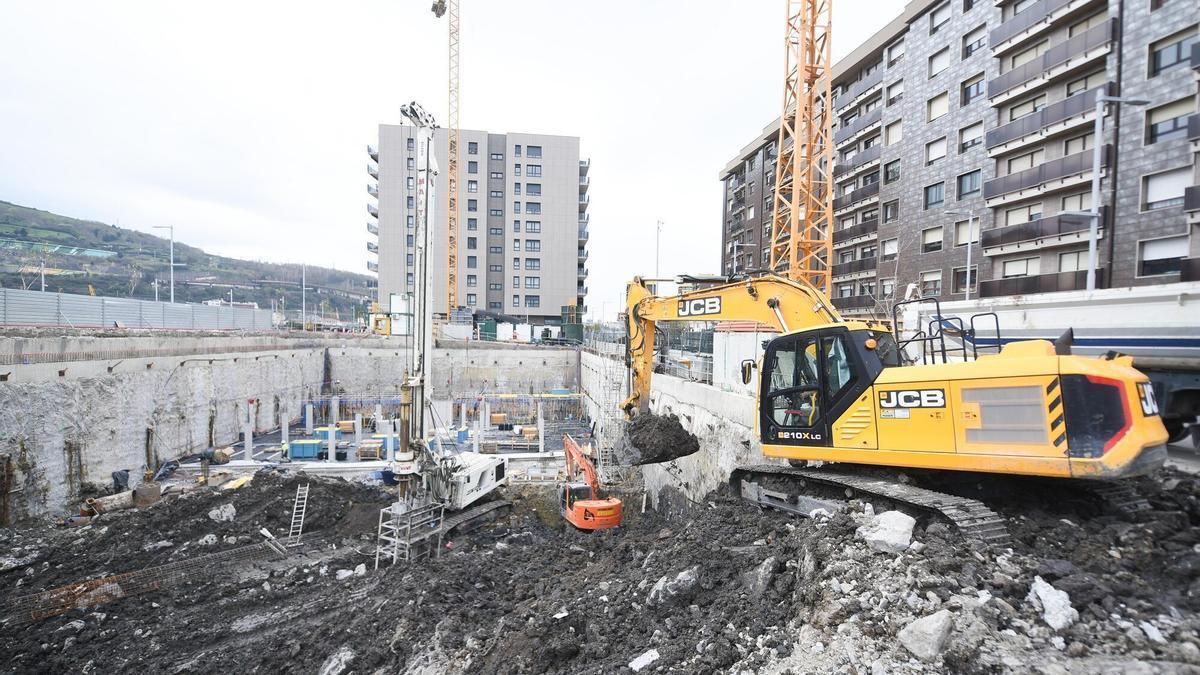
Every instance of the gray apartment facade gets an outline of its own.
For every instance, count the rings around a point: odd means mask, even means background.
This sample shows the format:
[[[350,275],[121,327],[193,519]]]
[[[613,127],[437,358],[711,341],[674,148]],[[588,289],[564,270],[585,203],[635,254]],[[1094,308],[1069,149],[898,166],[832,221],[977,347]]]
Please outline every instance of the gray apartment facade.
[[[585,312],[590,160],[580,160],[578,137],[515,133],[500,134],[461,129],[458,190],[458,303],[462,307],[499,313],[540,325],[559,323],[563,306],[574,305]],[[383,311],[402,311],[402,298],[413,287],[417,173],[416,128],[406,125],[379,125],[379,145],[367,147],[370,158],[368,192],[378,203],[368,203],[368,251],[378,254],[378,262],[368,262],[368,269],[378,273],[378,301]],[[447,132],[439,127],[434,134],[435,157],[440,170],[430,217],[433,243],[429,259],[434,313],[447,313],[447,238],[446,234]]]
[[[1112,287],[1200,280],[1200,187],[1200,118],[1197,114],[1200,5],[1191,0],[913,0],[899,17],[834,67],[835,159],[833,300],[844,313],[881,313],[913,284],[921,295],[952,299],[988,297],[1086,288],[1089,216],[1094,147],[1102,144],[1101,222],[1097,287]],[[728,274],[768,267],[776,125],[771,124],[724,168],[723,271]],[[1092,137],[1097,94],[1146,101],[1142,104],[1109,104],[1101,140]]]

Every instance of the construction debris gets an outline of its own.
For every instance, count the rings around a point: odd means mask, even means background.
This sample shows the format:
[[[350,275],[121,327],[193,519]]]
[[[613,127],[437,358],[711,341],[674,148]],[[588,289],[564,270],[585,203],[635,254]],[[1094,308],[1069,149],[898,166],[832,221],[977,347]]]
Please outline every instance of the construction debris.
[[[698,438],[686,430],[675,415],[659,415],[647,412],[636,414],[626,427],[624,436],[619,440],[615,451],[618,458],[623,464],[638,465],[653,464],[667,462],[694,454],[699,451],[700,447]]]

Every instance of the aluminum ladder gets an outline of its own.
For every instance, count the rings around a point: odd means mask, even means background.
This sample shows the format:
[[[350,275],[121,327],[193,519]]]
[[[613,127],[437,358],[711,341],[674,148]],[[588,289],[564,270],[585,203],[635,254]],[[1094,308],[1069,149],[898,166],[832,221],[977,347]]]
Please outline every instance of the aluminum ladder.
[[[287,546],[292,547],[300,545],[300,538],[302,533],[308,498],[310,484],[306,483],[302,485],[298,485],[294,502],[292,519],[289,534],[287,540]]]

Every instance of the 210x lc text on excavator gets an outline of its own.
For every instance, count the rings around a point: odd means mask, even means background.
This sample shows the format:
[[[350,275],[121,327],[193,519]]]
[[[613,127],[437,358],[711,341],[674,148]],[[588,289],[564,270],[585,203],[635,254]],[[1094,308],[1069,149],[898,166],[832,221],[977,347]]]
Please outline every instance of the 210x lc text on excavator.
[[[747,384],[758,368],[756,431],[765,457],[789,459],[792,466],[771,465],[736,468],[730,480],[736,491],[760,503],[804,513],[826,504],[804,494],[816,483],[840,492],[862,492],[936,512],[965,530],[997,539],[1003,535],[999,519],[981,504],[867,476],[864,472],[805,468],[808,461],[887,467],[1048,477],[1095,483],[1150,473],[1165,461],[1167,437],[1148,378],[1133,368],[1128,357],[1104,359],[1056,353],[1056,346],[1043,339],[1009,343],[996,353],[951,359],[943,346],[938,354],[938,334],[898,342],[886,324],[842,319],[825,295],[806,283],[770,274],[669,297],[656,296],[639,277],[627,286],[627,364],[631,370],[632,393],[622,406],[630,417],[648,411],[655,354],[655,325],[664,321],[756,321],[781,333],[765,343],[761,362],[743,361],[742,375]],[[920,346],[920,365],[909,365],[908,352]]]

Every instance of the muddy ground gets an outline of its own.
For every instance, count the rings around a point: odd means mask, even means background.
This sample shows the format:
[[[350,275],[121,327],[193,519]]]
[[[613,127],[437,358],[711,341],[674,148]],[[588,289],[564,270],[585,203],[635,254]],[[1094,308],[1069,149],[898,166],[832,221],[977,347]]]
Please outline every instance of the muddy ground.
[[[22,626],[0,626],[0,670],[11,672],[183,672],[424,673],[629,672],[636,659],[648,662],[640,672],[893,673],[940,672],[1199,672],[1200,656],[1200,485],[1188,475],[1167,472],[1141,486],[1154,509],[1123,516],[1098,514],[1085,504],[1014,494],[994,504],[1009,520],[1012,546],[990,547],[961,539],[941,524],[919,522],[907,550],[891,554],[869,547],[857,530],[874,520],[862,503],[831,517],[795,519],[717,493],[682,518],[665,519],[627,499],[628,524],[619,530],[585,535],[562,525],[548,492],[521,491],[510,518],[449,541],[438,561],[371,571],[376,511],[389,497],[375,488],[334,481],[313,481],[308,545],[284,559],[211,570],[170,588]],[[5,599],[84,578],[145,567],[258,540],[259,526],[285,533],[296,479],[261,478],[239,491],[193,495],[72,531],[40,527],[0,532],[0,554],[19,564],[0,574]],[[1056,628],[1048,624],[1043,603],[1028,598],[1036,577],[1067,593],[1077,619]],[[207,514],[233,504],[232,520],[217,521]]]

